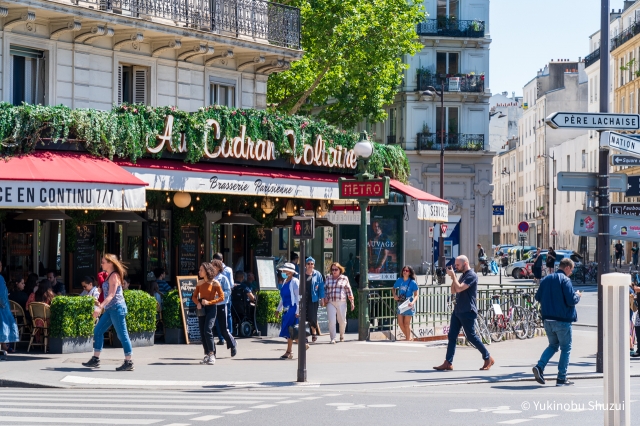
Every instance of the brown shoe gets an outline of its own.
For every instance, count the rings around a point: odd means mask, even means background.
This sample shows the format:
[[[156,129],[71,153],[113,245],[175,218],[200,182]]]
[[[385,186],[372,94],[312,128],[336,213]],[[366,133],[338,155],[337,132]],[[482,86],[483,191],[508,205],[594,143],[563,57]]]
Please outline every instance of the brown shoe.
[[[453,370],[453,365],[447,361],[445,360],[443,364],[442,365],[433,367],[435,370],[442,371],[449,371]]]
[[[485,359],[484,365],[479,369],[482,371],[488,370],[494,365],[495,361],[490,355],[490,358],[486,360]]]

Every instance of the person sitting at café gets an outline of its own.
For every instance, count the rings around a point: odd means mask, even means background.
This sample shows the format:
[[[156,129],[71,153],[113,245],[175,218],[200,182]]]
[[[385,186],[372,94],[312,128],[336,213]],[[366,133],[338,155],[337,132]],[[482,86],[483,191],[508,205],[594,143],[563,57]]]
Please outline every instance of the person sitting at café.
[[[161,310],[162,307],[162,295],[160,294],[159,287],[159,283],[156,281],[150,281],[148,285],[149,285],[149,288],[148,293],[155,298],[160,307]]]
[[[57,295],[64,295],[66,294],[66,290],[64,285],[62,282],[58,281],[55,272],[56,271],[50,270],[47,273],[47,279],[51,284],[51,288],[53,292]]]
[[[127,276],[125,276],[122,283],[122,289],[123,291],[128,290],[131,284],[130,278]]]
[[[95,300],[99,300],[100,293],[93,278],[89,276],[85,276],[81,283],[82,288],[83,286],[83,290],[79,296],[92,296]]]
[[[17,303],[21,306],[23,310],[26,310],[26,303],[30,295],[25,292],[25,281],[23,277],[19,280],[13,281],[10,286],[8,299]]]
[[[172,288],[169,283],[165,280],[166,276],[166,272],[164,268],[159,267],[154,269],[154,277],[155,275],[159,291],[162,295],[166,295]]]
[[[252,291],[252,292],[256,292],[258,289],[258,284],[256,280],[255,281],[255,276],[253,272],[248,272],[246,273],[247,277],[247,280],[246,280]]]
[[[235,273],[234,280],[236,285],[240,285],[246,298],[246,302],[255,302],[255,296],[252,292],[251,285],[247,282],[245,274],[243,271],[238,271]]]
[[[26,304],[26,308],[29,309],[30,304],[34,302],[40,302],[49,305],[51,304],[51,302],[56,295],[53,291],[50,280],[44,279],[39,283],[37,291],[30,296]]]

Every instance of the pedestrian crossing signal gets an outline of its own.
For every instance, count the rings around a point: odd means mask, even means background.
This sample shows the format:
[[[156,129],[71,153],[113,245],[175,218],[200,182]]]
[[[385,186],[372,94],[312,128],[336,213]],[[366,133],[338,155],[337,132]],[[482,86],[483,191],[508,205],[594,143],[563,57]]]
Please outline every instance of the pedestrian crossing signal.
[[[310,217],[294,217],[292,220],[292,226],[293,238],[302,240],[313,239],[315,235],[314,218]]]

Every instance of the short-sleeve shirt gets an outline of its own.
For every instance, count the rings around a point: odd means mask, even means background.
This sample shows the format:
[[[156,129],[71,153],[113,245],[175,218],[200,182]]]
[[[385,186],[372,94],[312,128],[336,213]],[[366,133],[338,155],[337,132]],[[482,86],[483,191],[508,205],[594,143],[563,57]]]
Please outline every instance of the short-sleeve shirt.
[[[614,246],[616,254],[622,254],[623,248],[622,244],[618,243]]]
[[[466,284],[470,287],[465,290],[456,294],[456,304],[454,310],[455,313],[459,314],[463,314],[471,312],[477,314],[477,288],[478,278],[476,273],[471,269],[469,269],[460,277],[459,282],[462,284]]]
[[[542,268],[542,254],[538,255],[534,262],[533,267],[536,268]]]
[[[416,282],[412,278],[406,281],[402,278],[398,278],[393,287],[396,289],[396,295],[400,296],[400,298],[409,299],[414,296],[414,292],[418,291],[418,286]]]

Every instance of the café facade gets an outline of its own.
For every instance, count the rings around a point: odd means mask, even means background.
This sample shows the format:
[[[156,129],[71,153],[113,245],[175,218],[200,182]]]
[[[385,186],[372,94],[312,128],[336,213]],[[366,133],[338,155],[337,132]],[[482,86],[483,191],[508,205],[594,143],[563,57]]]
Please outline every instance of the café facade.
[[[133,288],[145,288],[157,267],[166,270],[167,280],[175,284],[176,277],[195,273],[200,263],[219,251],[233,271],[256,272],[255,257],[272,257],[276,263],[290,259],[292,252],[299,252],[298,241],[292,239],[287,219],[302,213],[316,217],[315,238],[305,251],[316,259],[316,268],[324,272],[333,261],[341,262],[351,280],[361,271],[359,247],[360,213],[356,199],[339,199],[338,178],[354,178],[359,163],[353,148],[360,136],[299,117],[280,116],[274,112],[213,106],[189,113],[170,108],[149,108],[133,112],[125,106],[94,114],[109,114],[123,126],[137,123],[135,137],[112,134],[96,141],[80,123],[69,122],[63,133],[53,119],[44,123],[47,129],[28,138],[14,138],[0,148],[5,160],[0,166],[0,259],[3,263],[5,279],[20,279],[35,271],[41,277],[49,270],[55,271],[70,293],[79,292],[82,276],[97,274],[102,253],[116,253],[128,267]],[[373,199],[367,213],[369,262],[366,266],[372,285],[384,285],[396,279],[403,264],[406,224],[410,214],[431,222],[447,222],[447,202],[402,183],[407,171],[402,169],[403,150],[374,144],[374,153],[369,171],[391,176],[389,200]]]

